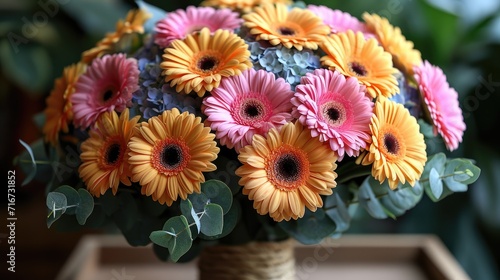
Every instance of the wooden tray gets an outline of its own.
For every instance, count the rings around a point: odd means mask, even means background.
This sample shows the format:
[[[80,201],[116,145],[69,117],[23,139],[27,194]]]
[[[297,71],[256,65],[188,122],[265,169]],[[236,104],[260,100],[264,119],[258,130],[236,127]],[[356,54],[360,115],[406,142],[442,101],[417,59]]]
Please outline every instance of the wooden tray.
[[[318,245],[308,246],[297,243],[295,247],[297,271],[297,280],[314,279],[365,279],[402,280],[440,279],[465,280],[470,279],[441,241],[435,235],[345,235],[338,239],[329,239]],[[90,235],[82,238],[76,248],[59,274],[57,280],[154,280],[160,279],[197,280],[196,260],[183,264],[168,263],[159,261],[155,256],[150,246],[142,247],[131,247],[121,235]]]

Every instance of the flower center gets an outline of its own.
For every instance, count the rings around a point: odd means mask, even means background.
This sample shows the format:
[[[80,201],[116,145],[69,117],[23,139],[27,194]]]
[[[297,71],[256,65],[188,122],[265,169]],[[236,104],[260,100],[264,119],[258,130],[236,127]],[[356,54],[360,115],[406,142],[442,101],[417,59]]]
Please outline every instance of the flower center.
[[[121,148],[119,144],[118,143],[114,143],[110,145],[109,145],[107,149],[105,154],[106,162],[107,163],[111,165],[116,163],[120,157],[120,152]]]
[[[286,36],[292,36],[296,34],[296,33],[293,29],[286,27],[279,27],[281,28],[277,28],[279,29],[277,30],[279,34]]]
[[[198,60],[197,68],[201,70],[201,71],[206,72],[211,71],[215,69],[219,62],[218,59],[212,56],[203,56],[202,58]]]
[[[323,118],[328,124],[334,127],[338,127],[342,125],[346,122],[347,118],[347,113],[342,103],[335,101],[328,101],[321,105],[321,110]]]
[[[284,144],[276,150],[272,152],[267,161],[266,170],[269,181],[277,188],[284,191],[292,191],[304,185],[309,173],[309,162],[305,153],[301,150],[288,144]]]
[[[107,140],[101,148],[101,153],[100,159],[98,163],[100,168],[104,170],[108,170],[116,168],[120,164],[122,163],[123,157],[125,153],[125,149],[126,145],[123,144],[118,136],[115,136],[108,140]]]
[[[167,138],[158,142],[155,146],[152,155],[152,164],[154,168],[163,173],[169,176],[174,175],[182,171],[187,165],[191,157],[189,153],[189,149],[185,142],[181,140]]]
[[[272,112],[272,108],[267,99],[263,96],[255,94],[249,94],[251,95],[242,96],[234,105],[235,110],[233,111],[232,116],[239,124],[247,126],[260,127],[262,122],[266,122]]]
[[[384,145],[387,151],[392,154],[398,154],[399,149],[399,145],[397,140],[394,136],[390,134],[386,134],[384,137]]]
[[[102,96],[103,101],[106,102],[110,100],[113,96],[113,91],[109,90],[108,90],[104,92]]]
[[[366,76],[368,73],[365,67],[361,64],[357,62],[351,62],[353,63],[349,63],[350,70],[356,74],[358,76]]]
[[[378,141],[381,147],[379,148],[385,156],[388,161],[393,162],[405,156],[405,150],[406,150],[404,141],[403,141],[397,128],[389,126],[385,126],[387,127],[382,128],[378,135],[380,135]]]

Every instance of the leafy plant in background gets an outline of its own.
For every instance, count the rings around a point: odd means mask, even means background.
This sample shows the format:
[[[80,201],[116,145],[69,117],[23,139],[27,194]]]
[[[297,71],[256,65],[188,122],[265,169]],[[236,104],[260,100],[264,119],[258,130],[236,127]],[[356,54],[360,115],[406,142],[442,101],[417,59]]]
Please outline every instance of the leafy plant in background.
[[[241,178],[248,174],[242,166],[253,164],[242,156],[252,148],[243,148],[251,139],[239,147],[226,138],[217,135],[219,152],[214,163],[217,169],[206,172],[207,182],[201,183],[199,192],[185,193],[185,197],[153,195],[132,176],[132,187],[120,186],[102,190],[82,181],[82,171],[77,172],[81,158],[80,145],[94,133],[92,129],[80,129],[93,125],[98,117],[92,120],[86,119],[93,111],[80,116],[76,110],[74,122],[69,122],[69,128],[45,139],[54,145],[48,145],[41,140],[28,147],[28,151],[17,159],[22,165],[26,173],[47,181],[48,226],[66,228],[76,223],[99,228],[115,225],[132,245],[145,245],[153,242],[158,256],[163,259],[186,261],[195,256],[206,241],[218,240],[223,243],[246,242],[252,240],[278,240],[290,236],[305,244],[314,244],[329,236],[338,235],[349,229],[353,214],[360,205],[370,216],[379,219],[399,217],[418,204],[425,193],[435,202],[454,192],[463,192],[478,179],[480,171],[471,159],[450,157],[441,152],[430,153],[423,168],[415,167],[416,171],[391,169],[381,163],[380,168],[388,168],[383,172],[374,167],[379,155],[371,154],[377,147],[370,145],[379,138],[370,136],[363,149],[351,145],[351,151],[335,148],[335,142],[329,145],[339,160],[330,167],[338,174],[335,188],[327,187],[321,195],[321,202],[304,210],[270,210],[260,215],[255,211],[263,208],[247,199],[251,191],[242,191],[240,184],[249,187]],[[156,127],[154,120],[147,125],[147,121],[167,112],[178,112],[167,105],[202,116],[200,103],[205,91],[195,87],[180,86],[181,80],[168,77],[168,66],[161,66],[161,55],[165,47],[173,53],[171,41],[160,47],[150,41],[154,23],[166,16],[165,12],[139,1],[140,6],[155,16],[144,24],[145,32],[141,32],[143,15],[130,14],[116,30],[98,43],[97,48],[88,52],[91,62],[120,52],[139,61],[136,80],[136,92],[140,98],[133,99],[130,108],[130,121],[141,122],[143,127]],[[409,61],[405,61],[397,49],[390,49],[392,42],[383,40],[383,35],[393,30],[391,25],[378,26],[384,22],[368,15],[363,18],[370,24],[360,23],[366,38],[378,39],[399,71],[392,72],[395,84],[381,89],[362,82],[364,72],[363,65],[350,65],[342,74],[349,77],[348,81],[359,78],[381,115],[385,107],[398,102],[405,105],[409,119],[411,111],[420,122],[413,122],[418,134],[427,142],[427,147],[442,135],[449,150],[457,149],[464,127],[451,132],[451,136],[438,125],[448,125],[434,115],[436,111],[424,102],[425,69],[414,70],[412,66],[420,61],[420,56],[411,46],[399,51],[409,55]],[[321,74],[320,68],[340,71],[342,67],[332,53],[340,50],[334,47],[338,40],[362,40],[352,35],[332,35],[331,47],[320,44],[319,48],[294,42],[290,47],[286,41],[264,45],[244,29],[259,28],[252,25],[251,16],[247,16],[243,28],[233,28],[245,41],[253,68],[275,74],[294,91],[303,93],[307,91],[307,80],[301,79],[308,73]],[[167,86],[163,75],[167,75],[167,80],[178,86],[160,94],[161,99],[154,95],[152,89],[162,89]],[[128,121],[128,109],[118,109],[122,123]],[[293,128],[289,124],[285,130],[304,129],[298,116]],[[295,93],[296,116],[300,114],[299,104],[302,96]],[[203,102],[208,107],[207,99],[214,87],[206,86],[207,93]],[[183,96],[182,91],[187,88],[197,93]],[[89,63],[81,73],[90,73],[92,67]],[[107,119],[117,119],[119,115],[110,113]],[[105,52],[92,57],[93,53],[104,49]],[[294,3],[300,9],[305,9],[302,3]],[[431,69],[440,73],[433,65],[425,65]],[[371,134],[377,129],[373,120]],[[120,29],[120,26],[132,26],[132,29]],[[346,82],[337,74],[334,79]],[[40,127],[46,124],[40,117]],[[146,90],[147,97],[139,96]],[[258,136],[252,141],[263,141]],[[93,198],[86,189],[93,193]]]

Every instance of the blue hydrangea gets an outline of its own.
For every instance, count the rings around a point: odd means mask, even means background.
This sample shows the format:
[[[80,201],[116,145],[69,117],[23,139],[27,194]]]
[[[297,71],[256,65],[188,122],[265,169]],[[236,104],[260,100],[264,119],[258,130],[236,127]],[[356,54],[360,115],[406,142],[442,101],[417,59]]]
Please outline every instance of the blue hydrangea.
[[[161,74],[163,70],[160,68],[161,58],[160,56],[161,50],[154,46],[151,49],[139,51],[136,57],[138,60],[138,67],[140,72],[139,79],[139,89],[133,93],[132,103],[132,107],[137,114],[141,114],[144,119],[148,119],[154,116],[159,115],[166,110],[177,108],[182,112],[187,111],[201,117],[200,110],[202,99],[196,96],[189,95],[182,93],[178,93],[166,83],[164,82],[164,78]]]
[[[401,92],[391,97],[390,100],[402,104],[409,110],[411,115],[417,118],[421,115],[421,106],[420,95],[418,89],[414,86],[410,84],[402,73],[397,73],[397,79],[400,91]]]
[[[278,77],[284,78],[291,86],[292,90],[294,90],[296,85],[300,83],[301,77],[310,72],[320,67],[320,57],[311,50],[307,49],[300,51],[294,48],[289,49],[282,46],[264,46],[257,42],[248,41],[249,49],[251,54],[250,58],[256,70],[264,69],[265,70],[273,73]]]

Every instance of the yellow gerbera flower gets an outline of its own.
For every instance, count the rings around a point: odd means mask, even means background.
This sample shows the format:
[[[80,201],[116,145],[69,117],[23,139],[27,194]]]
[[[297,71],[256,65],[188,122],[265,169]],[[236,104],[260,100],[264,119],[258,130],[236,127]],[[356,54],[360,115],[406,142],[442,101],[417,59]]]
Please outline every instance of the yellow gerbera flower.
[[[403,36],[400,28],[392,26],[386,18],[383,18],[376,14],[363,13],[363,18],[369,30],[375,34],[380,43],[386,51],[392,54],[395,66],[399,68],[402,71],[409,74],[413,74],[413,66],[419,66],[423,63],[422,60],[420,51],[414,49],[414,45],[413,42],[409,41]]]
[[[199,33],[195,34],[189,35],[183,40],[175,40],[164,50],[163,61],[160,66],[163,70],[162,74],[165,76],[165,81],[170,83],[171,87],[175,86],[177,92],[183,91],[186,93],[195,92],[201,97],[208,91],[218,87],[222,77],[226,77],[241,74],[242,71],[252,67],[252,64],[249,58],[250,54],[247,44],[241,38],[227,30],[218,30],[211,36],[209,28],[203,28]]]
[[[367,92],[372,98],[380,96],[390,97],[399,91],[398,83],[394,74],[399,71],[393,67],[391,55],[378,45],[377,41],[372,38],[366,41],[364,35],[360,32],[355,33],[350,30],[346,32],[330,35],[321,46],[326,55],[320,58],[322,65],[332,70],[336,70],[346,76],[356,77],[360,83],[366,86]]]
[[[62,77],[55,80],[54,87],[46,101],[47,106],[44,112],[46,119],[44,126],[42,130],[45,136],[45,141],[50,143],[54,146],[56,145],[59,139],[59,132],[61,131],[67,133],[69,129],[68,125],[73,119],[72,103],[70,101],[70,97],[73,93],[75,89],[74,87],[78,79],[86,70],[86,65],[82,63],[77,63],[64,68]]]
[[[267,3],[282,3],[287,5],[292,4],[293,1],[289,0],[203,0],[200,5],[203,6],[210,6],[220,8],[228,8],[234,11],[245,13],[251,12],[254,7]]]
[[[126,20],[119,20],[116,25],[116,32],[108,33],[105,38],[98,42],[95,47],[82,53],[82,62],[87,63],[87,64],[97,57],[103,56],[105,54],[111,53],[115,51],[115,46],[125,35],[130,34],[136,33],[140,34],[144,33],[144,24],[152,15],[143,10],[139,9],[134,9],[129,11],[125,19]]]
[[[394,102],[380,96],[375,103],[374,114],[371,121],[370,127],[372,134],[372,143],[369,147],[357,160],[357,164],[368,165],[372,164],[372,173],[373,177],[382,183],[387,179],[391,189],[395,189],[399,183],[403,184],[407,181],[412,187],[420,177],[423,171],[427,159],[426,148],[423,135],[419,131],[419,126],[416,120],[403,105]]]
[[[243,165],[236,170],[236,174],[241,177],[239,184],[243,186],[242,192],[254,201],[253,206],[260,215],[268,214],[276,221],[295,219],[303,217],[306,207],[312,211],[316,211],[317,207],[322,207],[323,203],[320,195],[332,195],[332,188],[336,186],[337,175],[334,171],[337,167],[336,163],[337,158],[329,146],[312,137],[310,131],[302,126],[299,122],[285,124],[280,131],[274,128],[270,130],[266,138],[260,135],[254,134],[252,144],[241,149],[238,158]]]
[[[323,41],[330,32],[330,28],[323,23],[322,19],[317,16],[312,12],[305,9],[295,8],[289,11],[287,5],[279,3],[275,4],[268,4],[255,8],[254,12],[241,16],[244,20],[244,26],[250,29],[250,34],[255,35],[257,40],[264,40],[273,45],[282,45],[288,48],[294,47],[299,50],[306,48],[316,50],[319,43]]]
[[[90,137],[81,144],[82,152],[80,156],[82,163],[79,168],[79,174],[85,183],[90,193],[97,197],[103,194],[110,188],[115,196],[120,182],[127,186],[131,186],[128,159],[128,151],[127,146],[139,118],[139,115],[129,120],[129,110],[127,109],[121,113],[119,117],[115,111],[103,113],[96,122],[96,126],[90,131]]]
[[[216,166],[211,162],[216,159],[219,149],[214,141],[215,135],[210,132],[210,128],[202,125],[201,118],[187,112],[181,113],[175,108],[150,119],[142,124],[136,131],[129,144],[130,152],[129,162],[131,167],[132,181],[139,182],[142,187],[141,193],[148,196],[152,196],[153,200],[169,206],[180,197],[185,200],[188,194],[195,192],[200,192],[200,183],[205,181],[203,173],[216,170]]]

